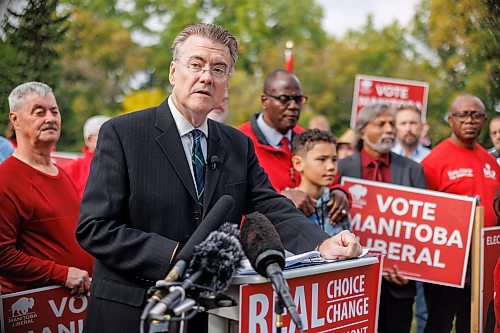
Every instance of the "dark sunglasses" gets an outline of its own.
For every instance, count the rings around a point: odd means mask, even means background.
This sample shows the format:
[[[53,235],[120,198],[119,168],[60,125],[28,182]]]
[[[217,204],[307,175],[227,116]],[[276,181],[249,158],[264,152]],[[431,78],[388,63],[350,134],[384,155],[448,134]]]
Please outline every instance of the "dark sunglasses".
[[[309,97],[301,95],[295,96],[283,95],[275,96],[264,92],[264,95],[271,97],[279,101],[284,105],[288,105],[293,99],[298,105],[302,105],[307,102],[308,98]]]

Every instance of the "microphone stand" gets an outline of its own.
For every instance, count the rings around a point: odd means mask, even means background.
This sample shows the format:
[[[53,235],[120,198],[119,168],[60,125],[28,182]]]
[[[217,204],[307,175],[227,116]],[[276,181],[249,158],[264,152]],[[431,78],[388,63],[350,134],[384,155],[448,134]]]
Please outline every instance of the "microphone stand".
[[[275,321],[276,329],[276,333],[281,333],[281,330],[283,326],[283,321],[282,317],[284,312],[284,307],[285,307],[282,301],[280,296],[276,293],[275,300],[275,305],[276,323]]]

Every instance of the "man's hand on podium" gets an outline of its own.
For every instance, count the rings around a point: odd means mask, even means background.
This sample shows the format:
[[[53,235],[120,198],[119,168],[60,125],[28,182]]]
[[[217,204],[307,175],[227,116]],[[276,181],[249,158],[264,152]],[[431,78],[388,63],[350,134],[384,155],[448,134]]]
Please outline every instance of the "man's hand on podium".
[[[361,246],[354,234],[346,230],[345,230],[336,235],[326,239],[318,246],[318,250],[323,258],[330,260],[339,259],[346,259],[360,256],[362,252]]]

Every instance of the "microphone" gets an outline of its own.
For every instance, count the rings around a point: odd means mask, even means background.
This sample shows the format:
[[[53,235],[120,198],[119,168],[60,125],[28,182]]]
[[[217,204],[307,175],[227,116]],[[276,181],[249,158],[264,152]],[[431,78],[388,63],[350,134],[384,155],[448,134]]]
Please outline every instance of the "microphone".
[[[302,323],[295,304],[291,296],[290,290],[282,272],[285,265],[285,259],[284,248],[276,230],[270,221],[262,214],[257,211],[246,216],[241,228],[241,245],[252,267],[261,275],[270,279],[276,292],[286,307],[292,319],[299,330],[302,331]]]
[[[214,170],[216,169],[219,162],[219,160],[218,156],[214,155],[215,156],[211,156],[209,162],[209,168],[210,170]]]
[[[229,286],[232,278],[240,267],[243,256],[243,251],[238,238],[239,232],[236,225],[226,222],[218,231],[214,231],[210,233],[206,240],[195,247],[192,259],[190,265],[190,276],[182,282],[180,286],[172,287],[170,293],[163,298],[159,303],[155,305],[149,313],[150,318],[154,318],[163,315],[167,310],[171,309],[184,294],[190,288],[195,284],[201,284],[207,286],[211,291],[220,292],[225,291]]]
[[[232,196],[228,195],[223,195],[214,205],[176,256],[176,263],[164,279],[157,282],[155,286],[159,288],[167,286],[171,282],[176,281],[183,276],[188,262],[190,260],[196,245],[203,241],[209,233],[217,229],[225,220],[233,208],[234,204],[234,200]],[[144,315],[159,301],[168,293],[165,289],[158,289],[149,300]]]

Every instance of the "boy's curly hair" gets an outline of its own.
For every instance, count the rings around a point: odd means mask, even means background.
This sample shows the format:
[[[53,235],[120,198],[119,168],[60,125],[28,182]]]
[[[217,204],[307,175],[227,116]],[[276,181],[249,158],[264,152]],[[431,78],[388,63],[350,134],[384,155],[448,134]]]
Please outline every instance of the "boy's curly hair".
[[[300,134],[295,136],[292,141],[292,154],[296,155],[300,153],[306,153],[313,148],[314,144],[320,142],[324,142],[331,143],[336,146],[336,139],[334,135],[329,132],[316,129],[308,129]]]

